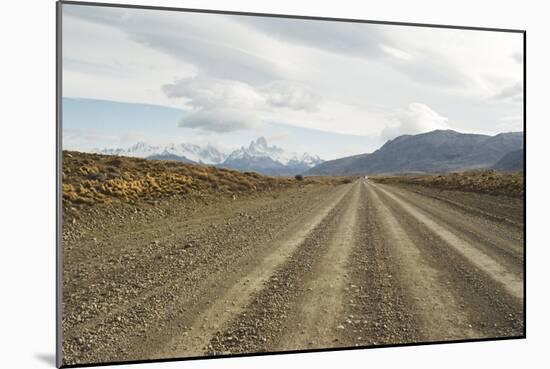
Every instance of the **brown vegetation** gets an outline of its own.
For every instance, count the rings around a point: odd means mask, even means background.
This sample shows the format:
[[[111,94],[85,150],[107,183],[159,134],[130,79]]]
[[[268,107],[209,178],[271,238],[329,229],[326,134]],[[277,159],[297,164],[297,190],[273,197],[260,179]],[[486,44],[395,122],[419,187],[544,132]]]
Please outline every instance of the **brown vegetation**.
[[[64,202],[75,204],[89,204],[120,202],[133,203],[139,200],[146,201],[154,201],[161,198],[198,196],[210,193],[230,196],[251,192],[276,190],[292,186],[301,186],[319,183],[342,183],[342,179],[306,178],[300,182],[288,177],[274,177],[264,176],[254,172],[242,172],[209,166],[189,164],[171,161],[156,161],[144,159],[63,151],[62,185]]]
[[[418,185],[447,190],[456,190],[514,197],[520,197],[524,195],[524,177],[522,172],[508,173],[500,172],[493,170],[479,170],[477,171],[469,171],[458,173],[452,173],[428,175],[392,176],[380,177],[369,177],[373,180],[380,183]]]

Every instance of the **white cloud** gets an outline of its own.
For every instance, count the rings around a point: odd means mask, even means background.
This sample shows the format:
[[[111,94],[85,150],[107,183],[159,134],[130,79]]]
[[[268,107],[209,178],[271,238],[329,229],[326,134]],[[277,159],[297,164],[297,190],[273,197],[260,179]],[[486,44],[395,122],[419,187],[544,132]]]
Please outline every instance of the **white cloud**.
[[[185,78],[177,80],[174,83],[166,84],[162,88],[166,95],[171,98],[183,98],[189,101],[187,105],[194,109],[205,110],[224,108],[239,108],[245,110],[255,109],[264,104],[264,98],[251,86],[243,82],[232,80],[217,79],[199,76],[197,77]]]
[[[438,129],[449,129],[448,119],[430,108],[429,106],[421,103],[411,103],[406,111],[397,116],[397,124],[386,126],[382,131],[381,136],[385,139],[391,139],[404,134],[415,134],[432,131]]]
[[[186,115],[180,120],[178,124],[180,127],[197,129],[203,132],[208,132],[225,133],[234,131],[254,128],[260,125],[256,115],[248,111],[238,110],[234,108],[217,108],[210,110],[198,110]]]
[[[309,112],[318,111],[322,100],[320,96],[299,84],[285,81],[278,80],[270,83],[259,88],[260,93],[264,96],[267,104],[276,108],[286,108],[294,110],[301,110]]]
[[[508,86],[504,88],[498,93],[495,96],[496,99],[500,99],[514,101],[519,102],[517,101],[522,101],[523,97],[523,83],[522,85],[521,81],[510,86]]]
[[[178,124],[182,127],[198,129],[203,131],[228,132],[250,128],[259,126],[263,119],[272,115],[272,110],[283,109],[305,113],[317,111],[322,98],[299,84],[288,81],[275,81],[257,88],[240,81],[218,79],[201,76],[176,80],[174,83],[164,85],[162,89],[169,98],[181,98],[184,105],[191,110]]]
[[[192,128],[204,132],[212,132],[223,133],[257,127],[260,122],[257,112],[264,104],[264,98],[251,86],[243,82],[210,78],[200,76],[198,77],[179,79],[173,83],[164,85],[162,89],[169,98],[181,98],[183,103],[192,110],[178,122],[179,127]]]

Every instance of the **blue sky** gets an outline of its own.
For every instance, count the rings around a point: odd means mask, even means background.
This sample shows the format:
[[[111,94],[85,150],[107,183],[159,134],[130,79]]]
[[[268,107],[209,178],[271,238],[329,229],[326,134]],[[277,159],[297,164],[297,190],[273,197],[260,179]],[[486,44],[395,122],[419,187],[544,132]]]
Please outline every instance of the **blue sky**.
[[[108,148],[129,146],[138,139],[151,140],[158,140],[157,136],[176,137],[182,132],[177,126],[177,122],[183,115],[183,110],[174,108],[144,104],[126,103],[103,100],[79,98],[63,98],[63,112],[64,148],[87,150],[95,148]]]
[[[227,152],[263,135],[271,143],[289,150],[314,154],[327,159],[373,151],[387,140],[403,134],[414,134],[439,129],[452,129],[462,132],[491,134],[521,130],[523,125],[523,46],[521,34],[513,33],[351,23],[114,8],[63,4],[63,44],[64,148],[81,150],[97,148],[127,147],[138,141],[154,144],[181,143],[212,144]]]

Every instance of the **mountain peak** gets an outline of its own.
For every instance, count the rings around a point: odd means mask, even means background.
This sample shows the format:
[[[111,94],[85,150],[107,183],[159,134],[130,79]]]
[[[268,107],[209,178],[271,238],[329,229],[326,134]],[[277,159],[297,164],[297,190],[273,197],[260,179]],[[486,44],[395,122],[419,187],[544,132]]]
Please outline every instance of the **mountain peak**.
[[[258,137],[254,142],[254,140],[250,142],[248,149],[250,151],[258,151],[258,150],[262,152],[270,149],[273,147],[269,147],[266,138],[262,136]]]
[[[451,129],[436,129],[434,130],[422,133],[415,135],[409,135],[412,136],[420,136],[418,135],[427,136],[446,136],[461,135],[461,133]]]
[[[264,174],[275,175],[292,175],[303,172],[308,169],[322,162],[318,156],[305,153],[299,154],[292,152],[287,152],[283,149],[274,145],[270,147],[265,137],[261,136],[256,139],[251,141],[248,147],[243,147],[232,152],[224,163],[224,166],[241,170],[253,170]]]
[[[262,137],[257,138],[256,143],[256,145],[263,147],[267,147],[267,139],[266,141],[265,137],[261,136]]]
[[[512,159],[521,164],[516,158],[520,158],[523,147],[522,133],[501,134],[493,136],[470,133],[463,133],[452,130],[435,130],[429,132],[413,135],[402,135],[388,141],[377,150],[371,154],[328,161],[309,171],[310,174],[323,174],[338,175],[361,174],[391,173],[430,172],[441,172],[458,171],[493,167],[507,153],[520,150]]]

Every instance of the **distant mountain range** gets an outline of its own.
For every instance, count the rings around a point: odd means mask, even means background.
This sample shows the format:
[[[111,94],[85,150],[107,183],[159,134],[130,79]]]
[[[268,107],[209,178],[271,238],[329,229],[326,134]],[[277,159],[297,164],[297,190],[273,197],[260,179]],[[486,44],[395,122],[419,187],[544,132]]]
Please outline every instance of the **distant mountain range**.
[[[523,132],[500,133],[494,136],[462,133],[451,130],[436,130],[430,132],[414,135],[403,135],[388,141],[376,151],[327,161],[321,160],[317,155],[290,153],[277,146],[270,146],[264,137],[260,137],[248,145],[229,153],[225,153],[211,145],[202,146],[184,143],[165,146],[153,146],[140,142],[126,149],[100,149],[93,152],[104,154],[146,158],[154,160],[170,160],[191,163],[211,165],[243,171],[253,171],[267,175],[293,175],[297,174],[316,175],[349,175],[445,172],[489,168],[510,171],[523,170]]]
[[[155,146],[149,145],[143,142],[139,142],[126,149],[119,148],[113,149],[97,149],[93,152],[109,155],[114,155],[164,160],[172,160],[191,163],[204,164],[219,164],[223,162],[227,156],[211,145],[203,147],[192,144],[173,144],[166,146]]]
[[[385,173],[426,172],[446,172],[472,169],[491,168],[507,155],[513,155],[520,156],[511,152],[523,152],[523,132],[502,133],[492,136],[476,134],[465,134],[450,130],[436,130],[431,132],[414,135],[403,135],[388,141],[379,149],[370,154],[364,154],[327,161],[310,169],[306,174],[313,175],[349,175]],[[518,163],[514,162],[516,168]]]
[[[252,141],[248,147],[243,147],[228,154],[224,153],[212,145],[202,146],[184,143],[165,146],[154,146],[139,142],[128,148],[104,149],[96,149],[92,152],[103,154],[145,158],[153,160],[169,160],[190,163],[211,165],[244,171],[253,171],[268,175],[293,175],[305,172],[311,168],[323,162],[318,156],[305,153],[300,154],[287,152],[281,148],[269,145],[264,137],[259,137],[256,141]]]
[[[265,138],[261,137],[254,141],[252,141],[248,147],[243,147],[232,152],[220,166],[244,171],[255,171],[269,175],[292,175],[302,173],[323,162],[318,156],[305,153],[301,154],[293,153],[288,153],[276,146],[269,146]]]

